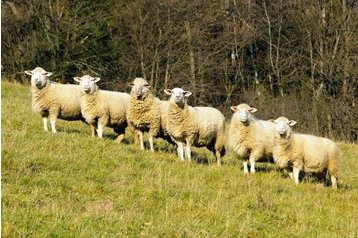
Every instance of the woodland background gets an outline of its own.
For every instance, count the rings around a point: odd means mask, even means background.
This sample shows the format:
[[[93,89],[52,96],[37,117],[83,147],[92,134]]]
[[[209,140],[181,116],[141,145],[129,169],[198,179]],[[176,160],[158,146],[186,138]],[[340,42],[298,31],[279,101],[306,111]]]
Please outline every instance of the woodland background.
[[[164,88],[181,87],[194,93],[189,103],[193,105],[217,106],[229,119],[231,114],[230,106],[245,102],[258,109],[258,117],[264,119],[276,118],[283,115],[298,122],[297,131],[348,141],[358,142],[358,111],[357,107],[358,85],[358,0],[274,0],[193,0],[189,1],[173,0],[134,0],[130,1],[116,0],[14,0],[1,2],[1,52],[2,78],[28,84],[29,79],[22,71],[40,66],[54,73],[52,80],[64,83],[73,83],[73,77],[87,74],[103,78],[99,85],[105,89],[129,92],[128,83],[136,76],[145,77],[150,83],[155,94],[162,99],[167,99],[163,92]]]

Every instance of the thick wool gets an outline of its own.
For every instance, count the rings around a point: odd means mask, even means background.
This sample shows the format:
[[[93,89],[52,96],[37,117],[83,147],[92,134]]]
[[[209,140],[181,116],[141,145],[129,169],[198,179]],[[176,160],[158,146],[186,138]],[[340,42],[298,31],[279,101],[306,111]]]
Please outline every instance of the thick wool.
[[[130,127],[135,131],[137,130],[142,132],[146,132],[150,135],[155,137],[159,135],[161,122],[160,117],[161,112],[160,105],[160,100],[152,95],[151,93],[148,93],[144,99],[145,100],[138,99],[135,95],[131,94],[130,99],[130,105],[127,114],[127,120]]]
[[[248,117],[246,122],[241,122],[239,114],[239,109],[242,108],[248,111],[251,107],[246,104],[241,104],[237,106],[237,111],[233,115],[229,123],[228,128],[226,132],[226,144],[229,149],[239,156],[238,157],[244,161],[244,170],[246,174],[248,172],[247,163],[249,160],[251,166],[250,171],[255,173],[255,162],[273,162],[272,157],[272,151],[274,146],[275,140],[274,134],[275,128],[275,124],[272,122],[262,120],[255,118],[252,113],[248,112]]]
[[[177,142],[186,143],[198,147],[206,147],[213,152],[216,157],[219,165],[221,157],[225,154],[224,142],[225,126],[225,119],[222,113],[217,109],[210,107],[192,107],[186,104],[181,106],[170,100],[169,109],[169,114],[167,124],[168,131],[172,138]]]
[[[70,121],[75,120],[84,120],[81,114],[80,101],[80,90],[79,86],[75,85],[54,83],[48,80],[45,87],[39,89],[33,85],[31,86],[32,98],[32,108],[35,113],[39,113],[41,116],[45,117],[49,116],[51,120],[51,118],[55,119],[57,118]]]
[[[98,125],[106,126],[112,128],[115,132],[119,134],[118,140],[120,141],[125,133],[125,130],[127,126],[126,113],[129,107],[130,102],[130,98],[129,94],[125,93],[109,91],[105,90],[99,90],[98,86],[92,94],[82,93],[81,98],[81,107],[82,113],[87,123],[95,127]]]

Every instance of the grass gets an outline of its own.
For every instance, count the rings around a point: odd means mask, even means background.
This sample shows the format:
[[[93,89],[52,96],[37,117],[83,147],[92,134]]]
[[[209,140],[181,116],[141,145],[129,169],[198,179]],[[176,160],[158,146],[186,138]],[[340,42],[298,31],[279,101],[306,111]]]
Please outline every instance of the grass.
[[[244,175],[239,161],[229,155],[224,157],[224,165],[219,168],[215,165],[212,155],[203,149],[195,149],[195,157],[202,159],[209,158],[209,163],[195,162],[191,163],[179,161],[172,148],[162,141],[157,142],[158,152],[139,151],[139,146],[131,143],[119,144],[114,142],[111,130],[105,130],[106,139],[90,138],[90,130],[87,125],[80,122],[58,121],[57,127],[59,131],[56,135],[43,131],[40,117],[31,112],[31,102],[29,88],[22,85],[2,81],[2,169],[2,237],[174,237],[358,237],[358,175],[358,145],[339,142],[343,155],[340,165],[340,188],[336,191],[310,180],[309,176],[297,187],[292,181],[282,176],[273,165],[258,164],[265,170],[252,175]]]

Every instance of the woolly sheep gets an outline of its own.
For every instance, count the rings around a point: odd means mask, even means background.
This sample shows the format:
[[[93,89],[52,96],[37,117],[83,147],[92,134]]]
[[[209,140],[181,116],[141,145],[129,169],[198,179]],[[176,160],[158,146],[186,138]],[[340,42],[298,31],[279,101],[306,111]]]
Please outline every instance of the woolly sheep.
[[[84,120],[81,114],[80,101],[80,95],[81,95],[79,86],[76,85],[56,83],[51,81],[47,78],[53,74],[40,67],[36,67],[35,69],[25,71],[26,74],[31,76],[32,110],[42,116],[44,130],[48,132],[47,122],[48,118],[50,119],[51,129],[53,133],[57,133],[56,126],[56,120],[57,118],[70,121],[77,120]]]
[[[192,107],[187,104],[187,99],[192,93],[188,91],[185,91],[181,88],[175,88],[173,89],[165,89],[164,91],[166,94],[171,96],[169,102],[169,112],[167,120],[167,128],[169,133],[172,138],[178,145],[178,154],[180,159],[184,161],[184,143],[185,145],[185,154],[188,160],[191,161],[191,146],[206,147],[213,152],[217,160],[217,164],[221,166],[221,158],[225,153],[224,141],[225,131],[225,119],[223,114],[218,110],[212,107]]]
[[[150,90],[150,86],[147,81],[143,78],[135,78],[133,82],[129,85],[133,88],[131,88],[130,99],[130,105],[128,110],[127,117],[128,124],[139,137],[140,147],[144,151],[144,145],[143,134],[148,133],[150,148],[151,151],[154,151],[154,147],[153,143],[154,137],[160,136],[161,128],[161,101],[152,94]]]
[[[331,179],[332,186],[335,190],[337,187],[337,161],[340,156],[340,151],[335,143],[331,140],[325,138],[304,134],[299,134],[293,133],[291,127],[295,125],[297,121],[290,120],[284,117],[280,117],[275,120],[271,120],[275,123],[275,146],[273,150],[273,157],[275,162],[282,168],[293,168],[293,179],[297,185],[299,182],[299,171],[321,173],[326,171]]]
[[[248,104],[243,103],[236,106],[231,106],[231,109],[234,113],[229,124],[226,134],[227,146],[243,160],[244,173],[248,173],[248,160],[250,163],[250,172],[255,174],[255,162],[259,161],[264,162],[271,162],[272,158],[272,150],[274,146],[274,123],[257,119],[253,115],[258,109],[249,106]]]
[[[106,126],[112,128],[118,135],[116,141],[120,142],[124,139],[125,130],[127,126],[126,113],[129,107],[130,98],[129,94],[104,90],[99,90],[97,83],[100,79],[99,77],[94,78],[89,75],[85,75],[81,77],[74,77],[74,80],[80,84],[81,92],[81,112],[86,121],[91,126],[92,134],[92,138],[96,133],[96,129],[99,138],[102,138],[103,128]]]

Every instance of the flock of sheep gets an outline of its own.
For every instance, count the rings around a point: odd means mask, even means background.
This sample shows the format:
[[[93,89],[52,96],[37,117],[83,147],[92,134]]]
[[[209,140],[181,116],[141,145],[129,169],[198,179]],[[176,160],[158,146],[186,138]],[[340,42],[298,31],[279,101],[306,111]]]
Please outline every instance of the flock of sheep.
[[[170,96],[170,100],[161,100],[154,96],[150,90],[150,86],[144,78],[135,78],[131,85],[131,94],[103,90],[99,89],[97,83],[100,79],[87,75],[73,78],[80,85],[62,84],[53,82],[48,79],[53,74],[40,67],[34,69],[25,71],[31,78],[32,106],[34,111],[42,116],[44,129],[48,131],[47,122],[49,117],[52,132],[56,133],[56,119],[73,120],[82,120],[91,126],[92,136],[102,137],[103,127],[110,127],[118,134],[117,141],[121,142],[124,137],[127,125],[133,131],[135,136],[139,139],[140,149],[144,150],[143,134],[147,133],[149,138],[150,150],[154,151],[153,139],[157,137],[163,138],[170,143],[176,145],[179,158],[191,160],[191,146],[205,147],[214,153],[218,165],[221,165],[221,159],[225,154],[225,147],[231,150],[242,160],[245,173],[255,173],[255,162],[274,162],[281,168],[285,169],[296,184],[299,184],[299,172],[311,172],[329,175],[332,187],[337,189],[337,161],[340,156],[340,152],[336,144],[329,139],[303,134],[294,133],[291,128],[297,123],[284,117],[280,117],[275,120],[259,120],[252,115],[258,110],[245,104],[230,107],[233,112],[231,120],[226,123],[224,115],[214,107],[192,107],[187,104],[187,99],[192,93],[179,88],[165,89],[165,93]]]

